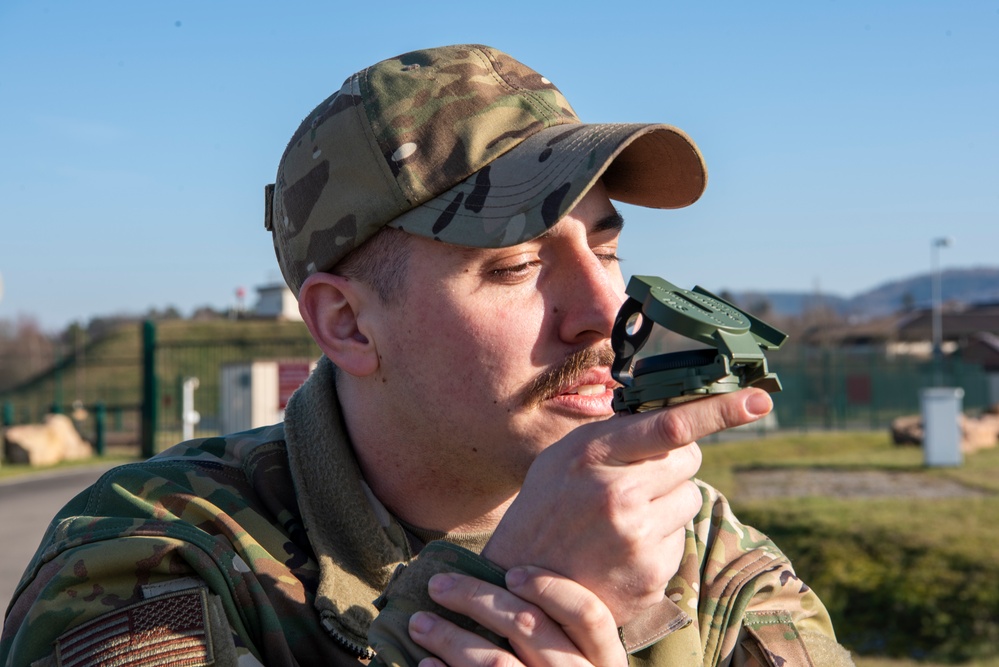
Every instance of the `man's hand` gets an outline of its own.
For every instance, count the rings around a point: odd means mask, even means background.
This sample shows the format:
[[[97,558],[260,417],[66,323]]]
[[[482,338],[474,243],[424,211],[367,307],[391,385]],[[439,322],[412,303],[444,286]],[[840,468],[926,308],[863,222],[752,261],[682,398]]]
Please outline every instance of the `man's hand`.
[[[508,639],[515,653],[508,653],[485,638],[464,630],[442,618],[428,612],[419,612],[411,618],[409,628],[412,639],[438,658],[421,661],[421,667],[446,664],[452,667],[482,665],[532,665],[596,665],[610,667],[627,665],[627,657],[619,637],[614,619],[607,607],[592,593],[573,581],[539,568],[519,567],[508,571],[506,581],[508,589],[497,587],[472,577],[455,574],[437,575],[430,580],[430,596],[439,604],[473,619],[493,632]]]
[[[567,577],[595,594],[610,610],[619,627],[662,599],[669,580],[678,570],[684,547],[685,526],[701,508],[701,494],[691,480],[701,464],[700,450],[693,441],[712,433],[755,421],[769,412],[773,405],[766,391],[750,389],[711,397],[652,412],[620,417],[582,426],[541,453],[531,467],[518,497],[511,505],[481,554],[506,570],[519,565],[533,565]]]

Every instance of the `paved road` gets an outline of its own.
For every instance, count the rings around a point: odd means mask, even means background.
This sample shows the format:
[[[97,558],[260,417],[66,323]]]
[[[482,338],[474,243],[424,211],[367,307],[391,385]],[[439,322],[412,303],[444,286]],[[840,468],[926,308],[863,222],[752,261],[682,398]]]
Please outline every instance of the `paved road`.
[[[5,611],[15,588],[26,566],[36,550],[51,518],[71,498],[98,479],[101,474],[109,468],[109,463],[92,466],[40,473],[0,482],[0,615]]]

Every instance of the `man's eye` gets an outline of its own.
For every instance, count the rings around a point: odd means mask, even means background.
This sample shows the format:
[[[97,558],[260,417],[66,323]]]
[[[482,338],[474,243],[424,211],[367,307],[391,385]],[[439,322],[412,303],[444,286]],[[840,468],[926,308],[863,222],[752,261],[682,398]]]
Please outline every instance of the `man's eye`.
[[[502,266],[489,272],[489,276],[494,280],[501,282],[508,282],[510,283],[528,279],[536,273],[541,268],[541,261],[536,259],[528,262],[522,262],[519,264],[512,264],[509,266]]]
[[[603,264],[608,265],[620,263],[622,260],[616,253],[612,252],[596,252],[595,255]]]
[[[533,270],[540,265],[540,261],[535,260],[492,270],[491,274],[496,277],[501,278],[514,278],[520,276],[529,274]]]

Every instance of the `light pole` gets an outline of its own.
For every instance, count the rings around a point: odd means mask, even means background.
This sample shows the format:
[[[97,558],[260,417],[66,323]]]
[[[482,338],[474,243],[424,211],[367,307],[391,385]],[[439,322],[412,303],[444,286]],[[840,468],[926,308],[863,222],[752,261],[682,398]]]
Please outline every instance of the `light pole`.
[[[937,237],[931,243],[932,305],[932,350],[934,370],[934,385],[942,386],[942,307],[941,272],[939,266],[939,249],[949,247],[953,240],[949,237]]]

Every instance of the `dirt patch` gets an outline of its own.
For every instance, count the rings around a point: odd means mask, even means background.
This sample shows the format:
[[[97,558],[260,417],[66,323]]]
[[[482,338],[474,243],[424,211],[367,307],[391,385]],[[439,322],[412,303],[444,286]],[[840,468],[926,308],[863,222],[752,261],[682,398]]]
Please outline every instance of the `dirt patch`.
[[[988,495],[983,491],[966,486],[955,481],[933,477],[913,472],[819,470],[815,469],[773,469],[766,470],[738,471],[735,476],[737,498],[745,500],[790,497],[822,496],[870,498],[877,497],[903,497],[936,498],[979,496]]]

